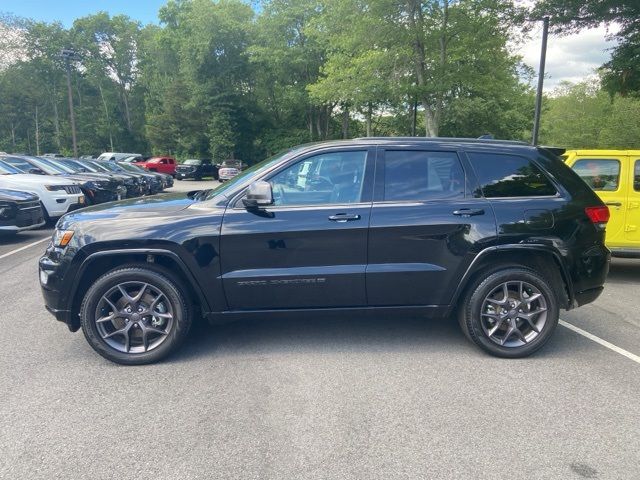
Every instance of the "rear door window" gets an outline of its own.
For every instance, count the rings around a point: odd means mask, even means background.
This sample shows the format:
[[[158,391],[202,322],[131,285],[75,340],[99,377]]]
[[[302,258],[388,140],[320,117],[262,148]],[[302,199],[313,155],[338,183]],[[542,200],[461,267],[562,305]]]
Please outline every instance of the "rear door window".
[[[384,160],[384,201],[423,201],[464,197],[465,176],[457,154],[452,152],[439,152],[404,150],[386,150]]]
[[[488,198],[513,197],[528,197],[553,196],[557,194],[555,186],[537,165],[527,158],[515,155],[487,153],[469,153],[469,158],[478,179],[480,187],[475,193]]]
[[[621,165],[619,159],[581,159],[573,164],[572,168],[594,191],[614,191],[618,190]]]

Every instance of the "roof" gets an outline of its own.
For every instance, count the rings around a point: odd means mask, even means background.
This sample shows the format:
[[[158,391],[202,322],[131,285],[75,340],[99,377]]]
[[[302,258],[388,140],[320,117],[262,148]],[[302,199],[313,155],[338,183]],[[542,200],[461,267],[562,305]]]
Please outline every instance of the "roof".
[[[640,156],[640,150],[626,150],[604,149],[576,149],[572,150],[567,150],[564,155],[571,156],[575,155],[578,156]]]

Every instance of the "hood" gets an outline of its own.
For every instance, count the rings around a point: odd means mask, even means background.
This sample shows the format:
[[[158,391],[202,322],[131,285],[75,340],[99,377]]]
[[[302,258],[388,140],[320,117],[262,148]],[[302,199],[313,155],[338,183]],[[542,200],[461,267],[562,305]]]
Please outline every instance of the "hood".
[[[13,184],[27,185],[31,186],[36,185],[76,185],[76,182],[61,177],[41,175],[27,174],[12,174],[10,175],[0,175],[0,186],[3,186]]]
[[[112,219],[138,218],[145,219],[152,217],[156,217],[167,216],[186,209],[196,201],[186,193],[180,192],[181,193],[162,194],[151,197],[140,197],[92,206],[67,214],[60,221],[61,228],[77,222],[95,221],[96,220],[102,221]]]
[[[0,189],[0,201],[34,201],[39,200],[37,196],[27,192],[5,189]]]

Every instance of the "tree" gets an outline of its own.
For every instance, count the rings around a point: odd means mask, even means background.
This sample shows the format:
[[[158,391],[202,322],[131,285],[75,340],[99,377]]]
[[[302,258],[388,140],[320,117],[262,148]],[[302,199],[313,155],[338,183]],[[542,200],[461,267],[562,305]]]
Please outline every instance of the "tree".
[[[534,7],[533,14],[538,17],[547,16],[551,18],[552,31],[561,35],[604,24],[618,24],[621,29],[615,34],[611,36],[617,40],[617,44],[612,51],[612,59],[603,66],[603,85],[611,94],[618,93],[624,96],[631,94],[640,94],[640,3],[636,0],[542,0]]]

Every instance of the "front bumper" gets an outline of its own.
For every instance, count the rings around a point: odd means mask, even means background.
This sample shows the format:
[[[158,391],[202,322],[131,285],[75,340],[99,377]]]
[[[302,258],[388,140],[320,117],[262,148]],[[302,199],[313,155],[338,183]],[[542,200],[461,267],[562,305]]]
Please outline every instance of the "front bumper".
[[[73,210],[84,207],[86,203],[84,194],[73,194],[71,195],[60,195],[54,197],[54,202],[48,202],[45,206],[50,217],[55,218],[59,217]]]
[[[4,232],[9,233],[25,231],[35,229],[44,226],[46,222],[42,219],[40,222],[28,226],[20,227],[16,225],[10,225],[0,226],[0,233]]]
[[[41,289],[46,309],[55,316],[57,320],[66,324],[70,331],[77,331],[80,327],[79,317],[73,317],[72,313],[69,309],[65,291],[65,284],[63,280],[64,274],[68,267],[65,262],[61,261],[62,257],[60,252],[55,249],[50,245],[45,254],[39,261],[39,277]]]

